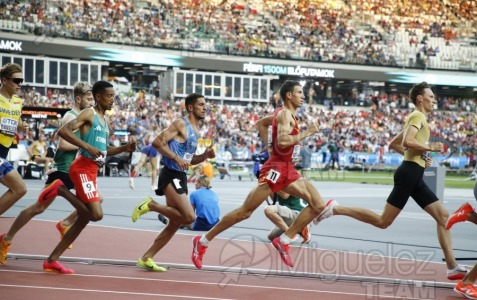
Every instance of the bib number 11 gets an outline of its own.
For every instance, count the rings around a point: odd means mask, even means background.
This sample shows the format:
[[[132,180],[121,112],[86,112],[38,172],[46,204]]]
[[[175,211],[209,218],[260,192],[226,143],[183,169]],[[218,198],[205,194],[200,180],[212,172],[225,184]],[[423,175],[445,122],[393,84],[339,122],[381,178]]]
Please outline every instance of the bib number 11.
[[[274,183],[276,183],[281,175],[279,172],[273,169],[271,169],[268,173],[266,179]]]

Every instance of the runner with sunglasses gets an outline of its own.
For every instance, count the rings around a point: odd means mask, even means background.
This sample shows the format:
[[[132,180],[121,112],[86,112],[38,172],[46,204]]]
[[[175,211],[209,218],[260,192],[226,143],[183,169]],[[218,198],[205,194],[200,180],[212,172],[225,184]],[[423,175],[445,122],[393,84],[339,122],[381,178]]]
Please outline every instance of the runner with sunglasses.
[[[0,79],[1,83],[0,92],[0,182],[9,189],[0,197],[0,216],[26,194],[27,190],[26,186],[21,176],[18,172],[7,160],[8,153],[17,132],[21,130],[25,131],[28,130],[28,123],[21,120],[22,100],[18,95],[23,82],[23,76],[21,66],[17,64],[7,63],[0,70]]]

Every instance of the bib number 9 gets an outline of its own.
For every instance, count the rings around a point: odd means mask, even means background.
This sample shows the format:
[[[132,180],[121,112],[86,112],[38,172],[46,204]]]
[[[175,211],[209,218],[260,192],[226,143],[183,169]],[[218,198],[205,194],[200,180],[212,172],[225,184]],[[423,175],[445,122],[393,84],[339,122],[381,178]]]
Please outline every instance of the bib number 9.
[[[82,183],[83,191],[86,193],[91,193],[96,191],[94,183],[91,181],[87,181]]]

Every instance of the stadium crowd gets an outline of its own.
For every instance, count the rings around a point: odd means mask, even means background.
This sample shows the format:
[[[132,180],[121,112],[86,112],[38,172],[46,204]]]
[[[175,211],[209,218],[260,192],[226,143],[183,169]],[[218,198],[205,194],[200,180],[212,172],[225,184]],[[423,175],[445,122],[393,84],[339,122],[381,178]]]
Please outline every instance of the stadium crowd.
[[[35,1],[23,2],[6,0],[0,2],[0,20],[21,20],[24,32],[38,35],[147,46],[181,48],[205,51],[216,51],[239,55],[251,55],[377,65],[396,65],[405,58],[423,62],[432,58],[458,60],[457,64],[439,65],[451,69],[477,59],[477,47],[462,43],[477,34],[476,13],[476,0],[424,0],[415,5],[405,0],[394,1],[386,0],[305,1],[285,0],[242,1],[216,0],[164,0],[156,1],[106,0]],[[407,95],[391,94],[365,98],[374,109],[334,111],[311,105],[299,113],[307,121],[318,118],[323,121],[333,118],[338,120],[331,131],[315,139],[316,149],[329,140],[335,140],[343,151],[374,151],[378,144],[386,145],[399,128],[408,109]],[[205,122],[213,125],[214,131],[202,133],[204,137],[214,138],[223,148],[246,147],[252,154],[260,148],[254,127],[254,121],[273,111],[274,105],[250,104],[246,106],[212,106]],[[140,138],[156,123],[162,129],[184,112],[177,103],[159,100],[153,94],[142,92],[117,96],[117,104],[111,112],[112,128],[126,130]],[[437,134],[460,145],[459,154],[471,153],[475,141],[472,136],[476,109],[474,100],[443,97],[439,103],[441,112],[431,119]],[[25,106],[71,107],[71,92],[48,88],[45,96],[31,88],[26,88],[23,95]],[[465,55],[466,63],[459,60]],[[327,104],[323,98],[319,104]],[[343,104],[338,98],[337,105]]]
[[[315,146],[315,151],[319,151],[322,145],[334,141],[341,151],[363,152],[374,153],[378,147],[386,147],[392,137],[400,130],[405,118],[411,110],[406,95],[386,95],[378,100],[375,108],[342,107],[332,110],[322,105],[306,105],[299,110],[298,116],[302,121],[300,126],[305,127],[313,120],[319,119],[324,125],[334,120],[334,128],[323,126],[323,132],[304,142]],[[237,159],[250,159],[262,149],[255,124],[258,119],[273,112],[278,103],[249,103],[245,106],[235,105],[221,105],[211,102],[200,134],[202,138],[213,139],[220,150],[228,150]],[[164,129],[175,119],[184,114],[184,105],[180,99],[173,101],[164,101],[154,95],[142,92],[116,95],[116,102],[110,113],[111,127],[117,130],[125,130],[138,139],[138,148],[148,142],[143,139],[155,124],[160,129]],[[440,136],[454,143],[458,149],[456,155],[470,155],[477,143],[477,135],[473,134],[477,123],[476,112],[477,108],[474,100],[445,98],[439,101],[440,110],[430,116],[429,121],[433,135]],[[70,91],[63,94],[56,90],[50,90],[44,97],[31,88],[25,88],[22,95],[26,106],[70,108],[72,97]],[[21,136],[22,141],[32,140],[33,136]],[[56,126],[54,120],[41,126]],[[121,141],[121,136],[112,135],[113,140]],[[238,157],[239,153],[246,155]]]
[[[477,37],[476,0],[424,0],[415,5],[405,0],[396,1],[384,0],[309,1],[281,0],[244,1],[214,0],[201,1],[195,0],[168,0],[152,1],[110,0],[30,1],[17,4],[18,1],[7,0],[0,2],[0,20],[22,21],[21,31],[31,34],[90,40],[101,42],[219,52],[237,55],[249,55],[377,65],[418,67],[422,65],[437,68],[459,69],[466,68],[474,69],[477,61],[477,47],[468,41]],[[459,48],[460,55],[454,58],[455,47]],[[439,64],[440,60],[452,61],[452,64]]]

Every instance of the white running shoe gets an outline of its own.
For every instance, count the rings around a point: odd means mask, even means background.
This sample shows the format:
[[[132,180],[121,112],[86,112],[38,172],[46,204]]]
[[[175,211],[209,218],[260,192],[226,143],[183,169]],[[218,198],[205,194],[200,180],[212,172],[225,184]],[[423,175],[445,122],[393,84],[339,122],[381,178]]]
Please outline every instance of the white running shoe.
[[[153,191],[157,190],[158,187],[156,185],[152,185],[154,186],[151,186],[151,190]]]
[[[133,177],[129,177],[129,185],[130,189],[134,189],[134,178]]]
[[[447,272],[447,276],[448,280],[462,280],[466,276],[469,271],[462,265],[458,265],[453,269],[449,270],[448,268]]]
[[[333,211],[334,207],[339,205],[339,204],[336,200],[332,199],[326,203],[326,204],[325,208],[319,216],[314,219],[313,220],[313,224],[316,225],[323,220],[332,216],[333,216]]]

